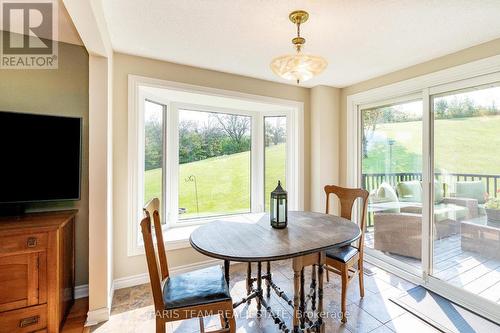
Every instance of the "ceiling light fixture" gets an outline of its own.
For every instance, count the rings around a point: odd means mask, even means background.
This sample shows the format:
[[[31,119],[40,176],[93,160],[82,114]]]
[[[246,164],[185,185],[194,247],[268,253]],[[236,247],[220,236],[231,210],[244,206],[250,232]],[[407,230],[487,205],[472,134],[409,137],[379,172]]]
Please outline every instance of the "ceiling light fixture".
[[[306,81],[319,74],[327,67],[327,61],[323,58],[319,56],[308,55],[301,52],[306,40],[300,36],[300,25],[306,22],[310,16],[306,11],[300,10],[290,12],[289,18],[292,23],[296,24],[297,28],[297,37],[292,38],[292,42],[296,49],[296,54],[290,55],[284,55],[273,59],[270,65],[273,72],[277,75],[288,80],[293,80],[298,83]]]

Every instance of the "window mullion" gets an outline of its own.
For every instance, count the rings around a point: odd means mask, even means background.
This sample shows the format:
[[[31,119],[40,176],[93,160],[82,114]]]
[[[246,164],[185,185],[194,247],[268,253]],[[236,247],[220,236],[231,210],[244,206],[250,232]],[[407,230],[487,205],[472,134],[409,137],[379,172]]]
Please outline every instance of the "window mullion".
[[[168,117],[170,110],[170,105],[164,103],[163,108],[163,122],[162,133],[163,137],[162,144],[162,154],[163,152],[162,161],[162,185],[161,183],[162,203],[163,210],[161,213],[161,217],[163,222],[168,224],[168,206],[169,194],[167,190],[168,182],[168,162],[167,149],[169,142],[168,133],[170,132],[169,127],[170,123],[170,119]]]
[[[178,221],[178,182],[179,176],[178,153],[178,109],[177,104],[171,103],[167,126],[168,126],[167,133],[167,143],[166,147],[167,163],[168,183],[166,187],[167,191],[166,195],[168,206],[167,210],[168,222],[170,226],[175,226]]]
[[[251,200],[252,212],[260,212],[264,211],[264,145],[263,116],[261,112],[252,117],[252,141],[251,162],[252,166],[251,177],[251,195],[252,201]]]

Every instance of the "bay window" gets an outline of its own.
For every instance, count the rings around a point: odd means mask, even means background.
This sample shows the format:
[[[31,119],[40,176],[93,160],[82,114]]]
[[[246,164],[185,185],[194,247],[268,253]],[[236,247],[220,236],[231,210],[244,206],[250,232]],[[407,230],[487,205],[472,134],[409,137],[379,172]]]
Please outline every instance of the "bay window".
[[[165,229],[169,229],[165,238],[167,243],[177,229],[185,245],[189,236],[189,231],[197,225],[214,219],[229,218],[236,214],[262,213],[269,210],[270,194],[280,180],[289,193],[289,209],[294,210],[303,210],[303,162],[302,153],[303,118],[302,103],[250,95],[241,96],[232,92],[215,96],[205,88],[195,87],[171,89],[171,83],[157,85],[158,81],[130,76],[129,81],[129,189],[130,225],[128,253],[134,255],[143,253],[142,242],[138,226],[144,204],[156,196],[161,202],[160,213]]]

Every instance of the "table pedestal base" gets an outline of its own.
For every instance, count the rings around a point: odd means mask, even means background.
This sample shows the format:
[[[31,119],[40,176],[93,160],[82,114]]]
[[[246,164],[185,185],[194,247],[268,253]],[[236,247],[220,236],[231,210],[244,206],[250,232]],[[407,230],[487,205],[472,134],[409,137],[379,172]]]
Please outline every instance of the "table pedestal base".
[[[257,273],[255,278],[251,278],[251,264],[248,265],[247,292],[247,296],[238,302],[234,303],[233,307],[235,308],[245,303],[250,303],[253,298],[257,303],[257,316],[260,317],[262,313],[262,307],[271,316],[280,331],[284,333],[292,333],[313,332],[324,333],[325,329],[323,303],[323,276],[325,260],[325,252],[322,252],[293,258],[294,284],[294,296],[292,300],[273,282],[269,263],[267,263],[267,274],[262,275],[262,262],[257,262]],[[262,280],[265,280],[267,297],[270,297],[271,289],[279,297],[285,301],[293,310],[293,326],[292,330],[286,326],[285,322],[274,312],[264,296],[264,291],[262,285]],[[306,296],[305,289],[304,268],[308,266],[312,266],[312,271],[311,282],[308,294]],[[227,280],[229,276],[228,271],[229,263],[225,263]],[[311,313],[308,312],[309,302],[311,307]],[[256,281],[256,288],[253,287]]]

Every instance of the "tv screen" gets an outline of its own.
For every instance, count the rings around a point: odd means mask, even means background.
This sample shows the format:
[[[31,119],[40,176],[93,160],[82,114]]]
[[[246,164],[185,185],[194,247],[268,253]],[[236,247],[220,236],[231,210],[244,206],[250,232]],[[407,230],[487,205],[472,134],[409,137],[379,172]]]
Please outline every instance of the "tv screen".
[[[80,196],[81,142],[81,118],[76,118],[40,115],[6,112],[0,112],[0,203],[15,203],[72,200],[78,200]]]

